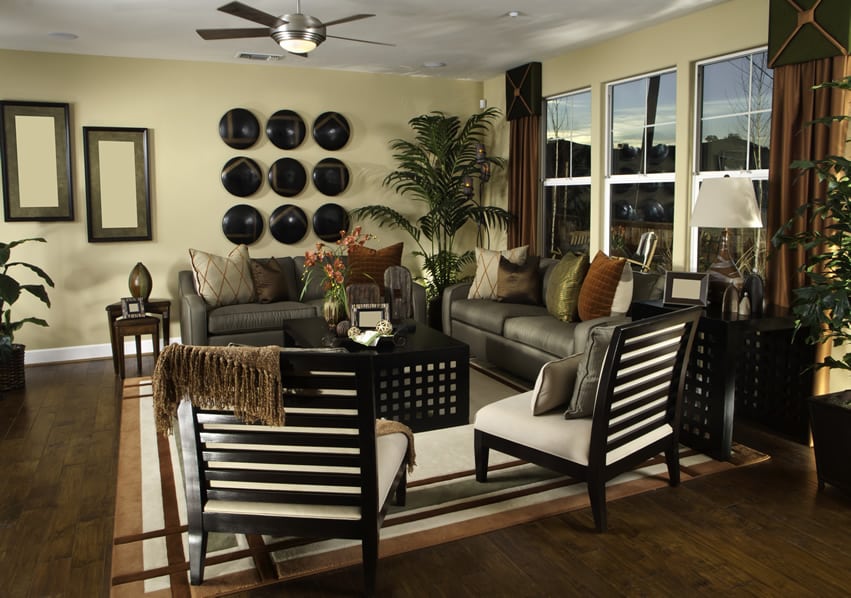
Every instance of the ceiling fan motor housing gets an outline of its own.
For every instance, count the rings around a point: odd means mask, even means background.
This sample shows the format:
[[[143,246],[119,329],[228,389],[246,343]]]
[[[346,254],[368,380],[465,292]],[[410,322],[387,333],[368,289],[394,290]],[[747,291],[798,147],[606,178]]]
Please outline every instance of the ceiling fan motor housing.
[[[317,46],[326,40],[326,28],[324,24],[314,17],[302,14],[286,14],[279,17],[286,22],[271,30],[271,36],[279,44],[283,41],[292,39],[310,41],[314,42]]]

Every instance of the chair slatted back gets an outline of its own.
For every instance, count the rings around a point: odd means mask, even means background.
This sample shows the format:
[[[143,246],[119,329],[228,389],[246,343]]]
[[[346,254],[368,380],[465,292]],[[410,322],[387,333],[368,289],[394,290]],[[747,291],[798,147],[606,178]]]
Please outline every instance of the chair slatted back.
[[[204,505],[209,501],[227,501],[337,507],[342,519],[358,518],[361,505],[377,505],[377,482],[375,446],[375,414],[371,356],[328,353],[281,353],[281,370],[286,421],[284,426],[275,427],[243,422],[230,412],[208,411],[180,406],[185,412],[180,417],[194,417],[199,478],[195,486],[201,493],[199,504]]]
[[[700,314],[700,308],[689,308],[617,327],[604,360],[595,408],[589,459],[589,465],[606,466],[672,435],[677,439],[686,368]]]

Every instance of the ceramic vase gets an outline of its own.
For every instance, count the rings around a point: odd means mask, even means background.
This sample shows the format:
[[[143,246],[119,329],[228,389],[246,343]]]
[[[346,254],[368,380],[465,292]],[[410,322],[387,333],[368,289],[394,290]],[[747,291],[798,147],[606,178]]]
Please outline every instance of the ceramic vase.
[[[131,296],[137,298],[141,298],[146,301],[149,299],[152,288],[152,279],[150,274],[146,267],[140,262],[135,265],[130,274],[128,283]]]
[[[329,327],[330,328],[336,328],[337,324],[346,317],[344,306],[338,299],[331,297],[326,297],[323,306],[323,316]]]

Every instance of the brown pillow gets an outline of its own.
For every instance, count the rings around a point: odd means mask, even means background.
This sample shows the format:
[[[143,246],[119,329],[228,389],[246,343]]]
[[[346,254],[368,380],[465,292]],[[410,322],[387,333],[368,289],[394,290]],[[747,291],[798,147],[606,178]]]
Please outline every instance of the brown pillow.
[[[499,261],[497,281],[497,300],[502,302],[513,303],[531,304],[536,305],[541,303],[539,275],[539,256],[529,256],[521,266],[500,255]]]
[[[374,283],[379,286],[382,298],[384,294],[384,271],[391,266],[400,266],[403,249],[403,242],[398,243],[378,250],[357,245],[350,248],[348,252],[348,258],[349,276],[345,284],[366,283]]]
[[[286,281],[283,273],[277,260],[274,257],[267,260],[251,260],[252,277],[256,296],[259,303],[270,303],[280,301],[285,301],[289,299]]]
[[[626,263],[626,259],[615,257],[611,258],[599,250],[589,268],[581,287],[578,302],[578,311],[580,320],[585,321],[601,317],[609,317],[612,312],[612,303]]]

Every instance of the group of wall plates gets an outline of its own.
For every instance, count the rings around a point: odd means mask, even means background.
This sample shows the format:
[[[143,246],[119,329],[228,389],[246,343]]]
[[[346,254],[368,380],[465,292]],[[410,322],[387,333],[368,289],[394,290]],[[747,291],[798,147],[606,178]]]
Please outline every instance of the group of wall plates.
[[[252,244],[260,238],[264,231],[264,218],[256,207],[245,204],[240,204],[230,208],[222,219],[222,229],[227,239],[236,244]],[[302,240],[308,232],[308,218],[304,210],[294,204],[282,204],[274,210],[269,219],[269,229],[273,237],[278,241],[285,244],[295,244]],[[340,230],[349,230],[349,214],[340,204],[328,203],[319,207],[313,215],[312,226],[314,233],[322,240],[332,242],[340,238]]]
[[[263,171],[256,161],[246,156],[237,156],[227,161],[220,174],[223,185],[230,194],[240,197],[248,197],[260,189],[264,178]],[[261,133],[260,123],[250,110],[235,107],[224,114],[219,123],[219,135],[228,146],[237,149],[248,149],[257,142]],[[259,239],[264,231],[264,218],[258,209],[245,203],[230,207],[222,221],[223,233],[232,242],[250,244]],[[291,150],[300,146],[307,135],[307,127],[299,114],[291,110],[278,110],[266,122],[265,133],[272,144],[283,150]],[[293,244],[303,239],[308,231],[308,218],[304,210],[294,204],[283,204],[274,210],[269,219],[269,229],[274,238],[282,243]],[[272,190],[284,197],[293,197],[302,192],[307,184],[307,172],[299,160],[289,157],[277,159],[265,174]],[[351,133],[348,121],[338,112],[325,112],[317,117],[313,124],[312,135],[317,144],[325,150],[336,151],[345,146]],[[337,196],[349,186],[350,172],[342,160],[324,157],[313,169],[311,175],[314,186],[325,196]],[[323,241],[339,240],[339,231],[349,227],[349,215],[343,207],[335,203],[326,203],[318,208],[312,218],[313,231]]]

